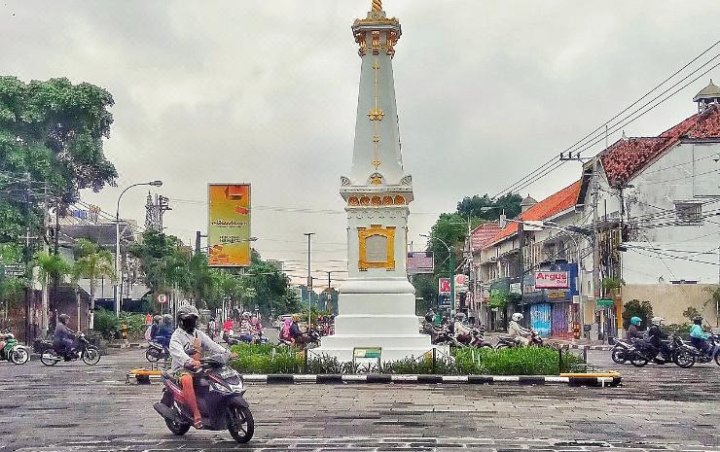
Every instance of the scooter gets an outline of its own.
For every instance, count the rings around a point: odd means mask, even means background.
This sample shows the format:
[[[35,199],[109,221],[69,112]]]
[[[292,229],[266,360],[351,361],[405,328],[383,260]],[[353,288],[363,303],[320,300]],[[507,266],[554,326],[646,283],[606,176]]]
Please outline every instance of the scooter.
[[[614,340],[615,342],[611,351],[611,357],[614,362],[618,364],[625,364],[629,359],[629,355],[628,351],[632,349],[633,345],[630,341],[616,338]]]
[[[0,350],[0,360],[6,360],[11,362],[16,365],[22,365],[29,361],[30,356],[30,352],[29,348],[19,343],[12,333],[7,333],[3,335],[0,335],[0,339],[4,340],[4,345]]]
[[[500,336],[495,346],[496,350],[507,348],[511,348],[521,346],[521,342],[520,342],[509,336]],[[533,330],[530,330],[531,335],[529,339],[530,339],[529,346],[535,346],[539,347],[544,345],[544,341],[537,331]]]
[[[150,362],[156,362],[160,360],[166,360],[170,358],[170,353],[168,348],[161,344],[157,342],[153,341],[149,341],[148,348],[146,352],[146,359]]]
[[[60,361],[73,361],[81,358],[88,365],[94,365],[99,362],[101,355],[99,350],[87,340],[84,333],[81,332],[77,334],[76,345],[64,353],[60,353],[54,348],[49,348],[43,351],[40,357],[40,361],[46,366],[54,366]]]
[[[223,354],[200,360],[201,368],[196,372],[193,380],[197,401],[202,417],[202,429],[217,431],[226,429],[238,443],[247,443],[254,435],[254,418],[244,397],[245,389],[240,375],[234,369],[227,367]],[[184,435],[193,424],[193,415],[185,400],[181,389],[169,374],[162,372],[164,386],[161,401],[154,404],[154,409],[163,417],[168,428],[175,435]]]
[[[487,348],[491,349],[494,348],[491,343],[484,339],[483,333],[477,328],[472,328],[471,333],[472,338],[469,344],[470,347],[481,348]]]

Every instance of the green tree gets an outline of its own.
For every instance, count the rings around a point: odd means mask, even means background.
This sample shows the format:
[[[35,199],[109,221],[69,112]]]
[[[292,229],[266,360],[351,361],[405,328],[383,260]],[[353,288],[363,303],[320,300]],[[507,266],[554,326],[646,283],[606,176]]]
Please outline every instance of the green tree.
[[[432,274],[419,274],[412,277],[412,283],[416,291],[416,299],[418,299],[416,305],[416,315],[423,315],[431,308],[435,308],[437,301],[438,290],[436,280]]]
[[[642,318],[641,329],[645,329],[648,325],[650,320],[653,316],[653,309],[652,304],[648,301],[642,301],[635,299],[625,303],[622,315],[623,321],[623,326],[626,330],[629,326],[630,318],[635,316]]]
[[[0,77],[0,176],[0,193],[4,194],[0,203],[0,242],[14,242],[28,224],[35,232],[42,222],[42,210],[37,207],[47,190],[51,203],[63,208],[79,199],[79,190],[88,188],[98,191],[108,184],[114,185],[117,174],[115,167],[106,158],[103,152],[103,141],[109,137],[112,116],[108,109],[115,102],[106,90],[87,83],[73,85],[67,78],[62,78],[26,83],[12,76]],[[28,201],[32,208],[27,209]]]
[[[48,321],[47,314],[49,309],[48,288],[51,278],[59,279],[72,273],[72,265],[63,260],[59,255],[49,253],[46,251],[40,251],[35,254],[31,263],[31,271],[36,268],[38,272],[39,281],[42,287],[43,298],[42,305],[42,328],[43,332],[48,326]]]
[[[88,328],[93,330],[94,326],[95,298],[95,292],[98,282],[102,278],[108,278],[113,281],[116,280],[112,254],[108,251],[103,249],[96,244],[86,239],[79,239],[76,243],[74,249],[75,259],[75,263],[73,275],[76,281],[81,278],[85,278],[89,280],[89,284],[91,305],[91,310]]]
[[[508,218],[515,218],[520,214],[521,210],[520,204],[523,198],[517,194],[511,194],[509,193],[493,201],[487,194],[482,196],[476,195],[469,197],[464,197],[457,205],[456,213],[460,215],[464,218],[470,217],[487,221],[496,221],[503,210]]]

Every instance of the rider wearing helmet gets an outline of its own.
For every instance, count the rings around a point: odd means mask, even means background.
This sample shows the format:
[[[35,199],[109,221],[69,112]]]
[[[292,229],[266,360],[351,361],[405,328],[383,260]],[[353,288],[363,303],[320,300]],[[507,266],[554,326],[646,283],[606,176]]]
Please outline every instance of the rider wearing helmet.
[[[57,352],[63,356],[67,356],[72,349],[74,342],[75,335],[73,331],[68,328],[67,325],[70,317],[66,314],[63,313],[58,316],[59,321],[56,325],[53,338],[53,345]]]
[[[626,335],[626,340],[642,339],[642,336],[638,329],[642,321],[641,317],[636,316],[632,316],[630,320],[630,324],[627,330]]]
[[[162,318],[160,315],[154,315],[150,331],[150,338],[155,341],[156,336],[157,336]]]
[[[193,370],[198,370],[201,366],[200,360],[204,351],[225,355],[226,359],[231,356],[230,352],[212,340],[207,335],[197,328],[197,322],[199,318],[199,312],[194,306],[186,305],[179,308],[177,315],[177,328],[171,337],[169,346],[172,363],[171,373],[175,376],[182,388],[184,396],[193,412],[194,424],[195,428],[202,428],[202,421],[193,386]]]
[[[469,343],[471,339],[470,332],[471,334],[471,330],[464,325],[465,314],[461,312],[457,312],[455,316],[455,320],[453,332],[455,337],[459,342],[464,343]]]
[[[653,317],[651,320],[651,326],[648,331],[649,339],[649,343],[658,350],[663,360],[656,358],[655,363],[662,364],[671,360],[669,351],[666,346],[662,341],[663,339],[667,339],[668,335],[661,330],[661,325],[664,320],[662,317]]]
[[[514,313],[511,318],[508,328],[508,333],[511,338],[525,346],[529,345],[530,341],[527,336],[531,336],[531,331],[523,327],[518,323],[523,319],[523,315],[520,313]]]
[[[169,347],[170,339],[173,333],[172,326],[172,316],[168,314],[164,314],[160,319],[159,324],[154,340],[165,347]]]
[[[710,335],[704,332],[702,328],[702,324],[703,318],[700,316],[695,316],[693,319],[693,325],[690,330],[690,337],[692,345],[699,350],[706,352],[708,348],[708,344],[707,340]]]

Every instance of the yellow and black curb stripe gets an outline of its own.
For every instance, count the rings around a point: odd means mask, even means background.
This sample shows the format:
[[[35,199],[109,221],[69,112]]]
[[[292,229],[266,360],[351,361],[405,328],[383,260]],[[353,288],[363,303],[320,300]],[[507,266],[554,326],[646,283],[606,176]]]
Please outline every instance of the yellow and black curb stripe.
[[[559,385],[601,387],[614,387],[621,384],[622,379],[619,373],[614,372],[606,373],[583,373],[561,374],[557,376],[507,376],[461,375],[456,376],[440,375],[415,375],[371,374],[355,375],[333,374],[252,374],[242,375],[243,382],[254,384],[385,384],[454,384],[487,385],[497,384],[530,386],[541,385]],[[150,384],[161,379],[161,370],[133,369],[128,373],[126,382],[132,383],[133,378],[137,384]]]

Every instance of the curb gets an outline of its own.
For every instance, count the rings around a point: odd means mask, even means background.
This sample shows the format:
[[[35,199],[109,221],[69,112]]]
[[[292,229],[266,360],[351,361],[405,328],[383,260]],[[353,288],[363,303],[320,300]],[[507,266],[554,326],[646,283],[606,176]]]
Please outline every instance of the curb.
[[[593,350],[597,350],[606,351],[612,350],[614,346],[610,345],[585,345],[575,344],[555,343],[549,342],[548,344],[552,346],[559,347],[565,349]]]
[[[242,376],[243,382],[254,384],[353,384],[456,384],[485,385],[504,384],[525,386],[546,385],[559,385],[597,387],[616,387],[621,383],[622,377],[617,373],[600,373],[598,374],[563,374],[556,376],[525,376],[451,375],[406,375],[384,374],[351,375],[337,374],[247,374]],[[126,383],[131,384],[134,378],[136,384],[150,384],[161,380],[161,371],[143,370],[133,370],[126,376]]]

